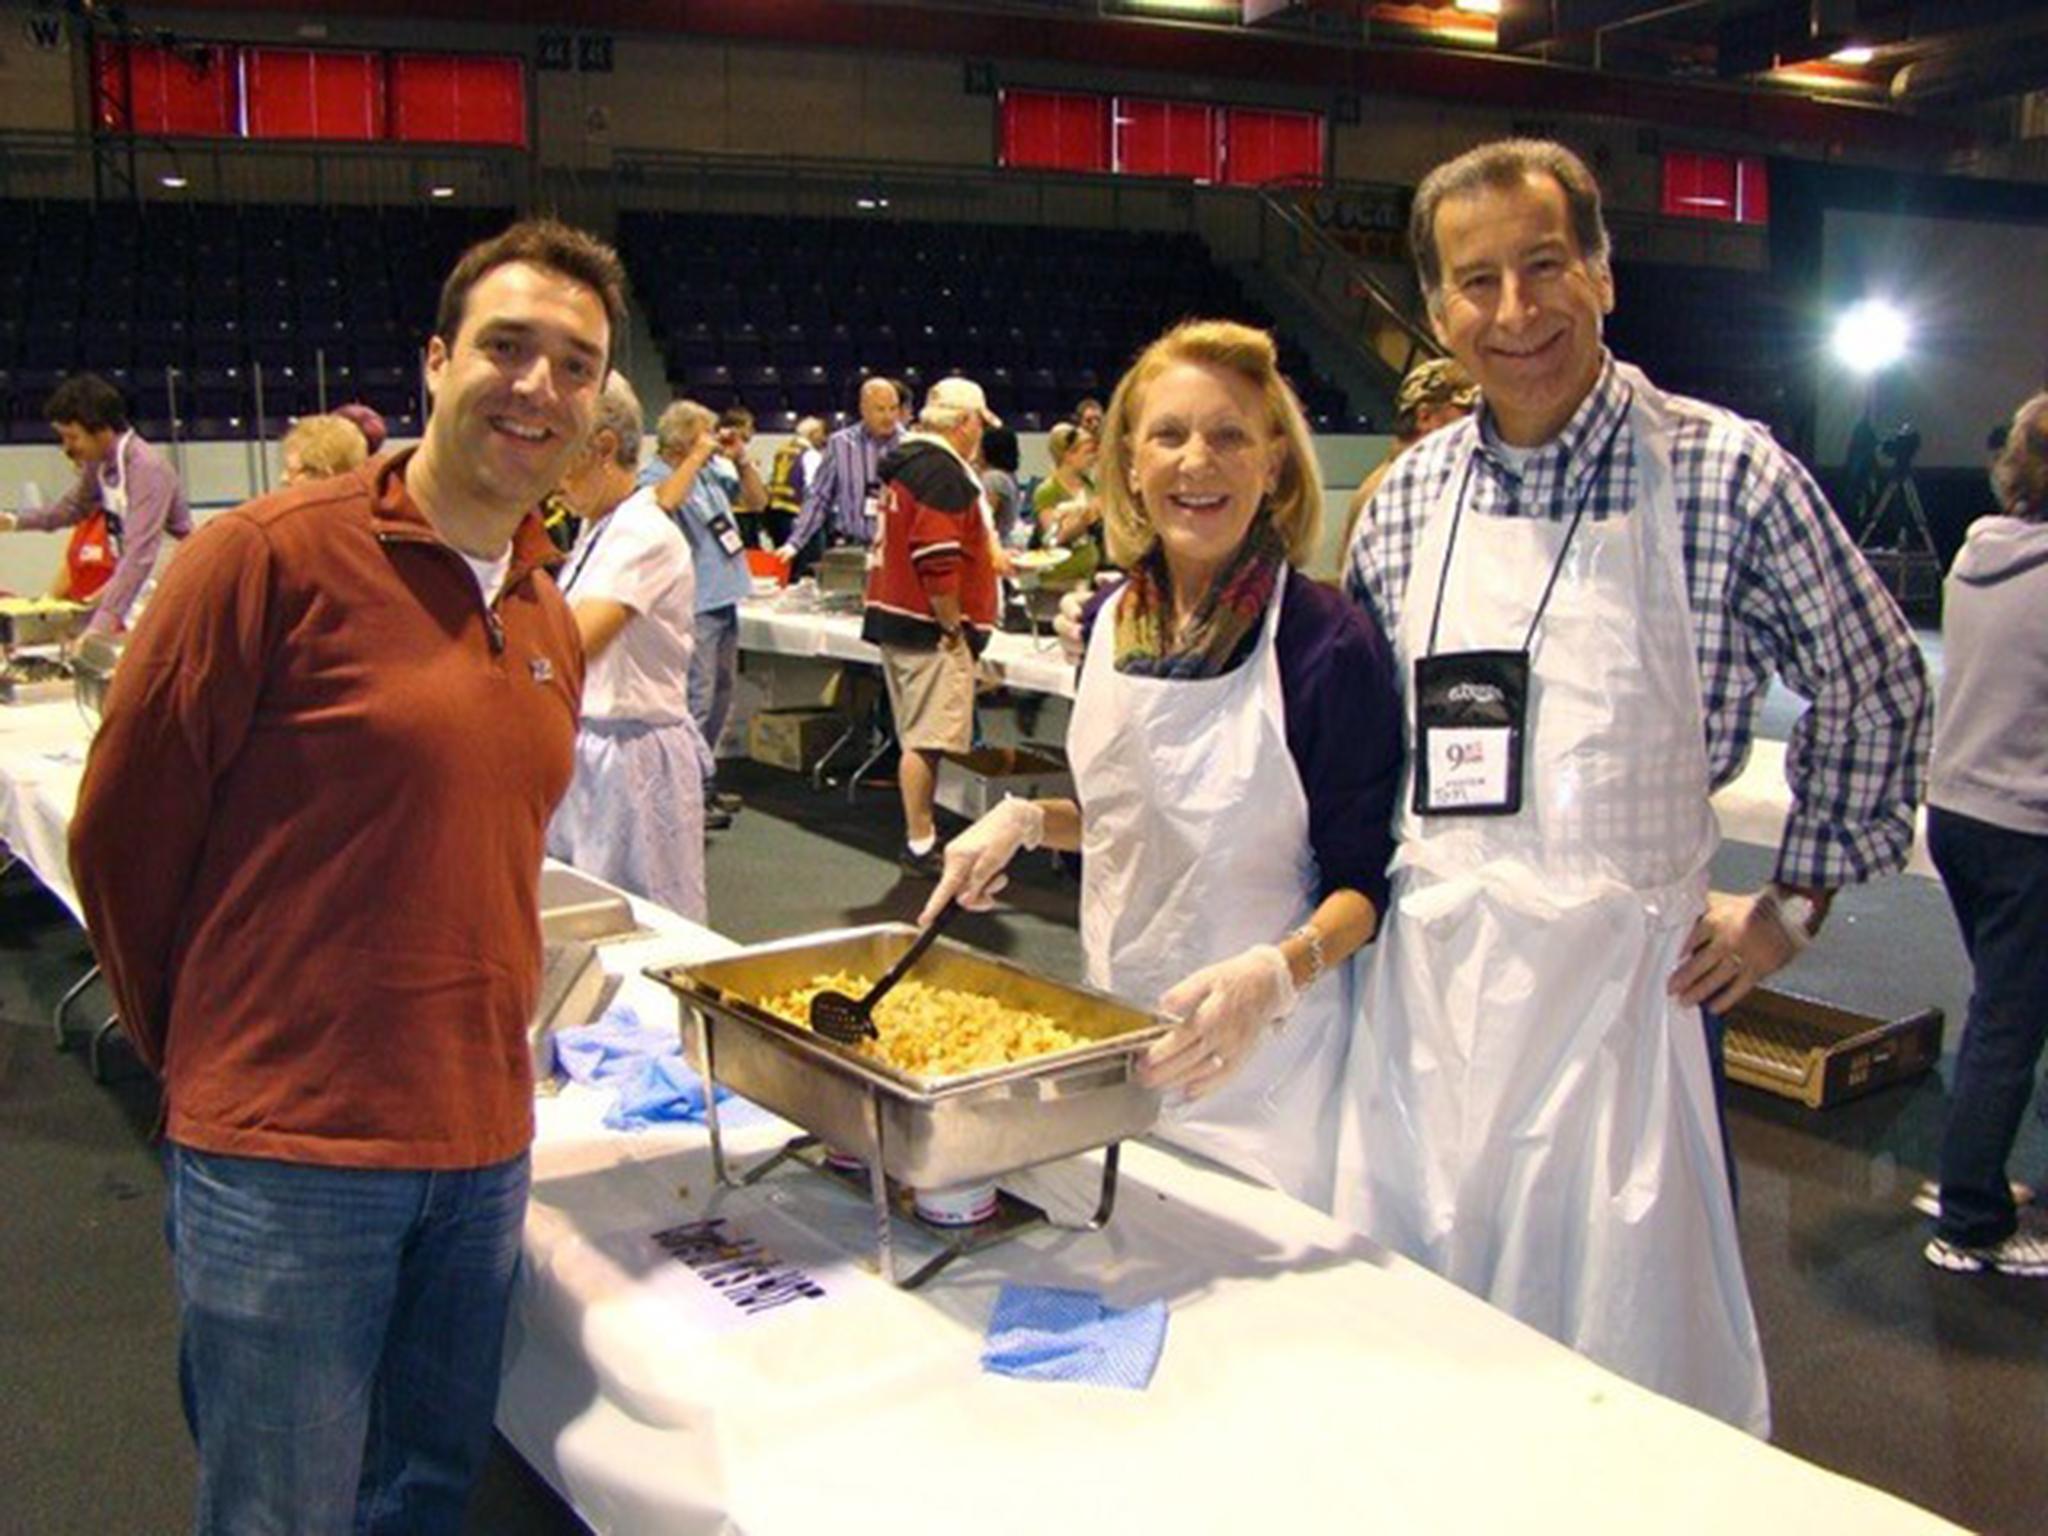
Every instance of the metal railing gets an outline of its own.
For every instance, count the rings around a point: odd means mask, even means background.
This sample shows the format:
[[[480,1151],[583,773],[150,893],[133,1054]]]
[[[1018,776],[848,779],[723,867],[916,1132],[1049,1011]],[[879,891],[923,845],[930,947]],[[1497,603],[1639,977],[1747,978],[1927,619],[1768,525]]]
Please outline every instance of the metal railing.
[[[1298,203],[1284,194],[1260,191],[1260,258],[1324,321],[1329,331],[1380,375],[1397,384],[1417,361],[1444,355],[1444,348],[1409,316],[1363,262],[1322,229]]]

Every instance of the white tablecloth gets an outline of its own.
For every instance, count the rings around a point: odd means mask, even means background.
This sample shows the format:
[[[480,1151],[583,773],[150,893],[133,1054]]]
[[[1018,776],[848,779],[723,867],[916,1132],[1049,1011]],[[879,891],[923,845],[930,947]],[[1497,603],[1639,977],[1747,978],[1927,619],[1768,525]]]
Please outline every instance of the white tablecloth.
[[[740,605],[740,645],[743,650],[880,666],[878,648],[861,638],[859,614],[787,611],[775,608],[773,599],[757,598]],[[981,659],[985,670],[999,683],[1011,688],[1072,698],[1075,690],[1073,665],[1065,661],[1053,639],[999,632],[993,635]]]
[[[598,1531],[812,1536],[950,1531],[1127,1535],[1134,1531],[1813,1531],[1916,1532],[1953,1529],[1916,1508],[1819,1469],[1614,1377],[1409,1263],[1374,1249],[1304,1207],[1158,1148],[1127,1146],[1116,1215],[1100,1234],[1038,1232],[958,1262],[918,1293],[899,1292],[850,1260],[872,1252],[865,1201],[804,1168],[783,1168],[746,1192],[717,1191],[704,1132],[688,1126],[621,1135],[602,1128],[603,1094],[575,1087],[542,1102],[520,1298],[509,1343],[500,1429]],[[1003,1280],[1094,1289],[1119,1306],[1163,1297],[1171,1316],[1160,1369],[1146,1391],[1018,1381],[985,1373],[978,1363],[986,1321]],[[837,1293],[738,1324],[720,1318],[716,1293],[636,1238],[715,1213],[802,1263],[831,1266]],[[1073,1220],[1092,1209],[1098,1165],[1082,1158],[1006,1183]],[[608,957],[612,970],[727,949],[703,930],[680,930]],[[780,1143],[783,1128],[762,1122],[729,1139],[754,1157]],[[647,1018],[670,1006],[665,990],[637,980],[623,992]]]
[[[71,879],[66,846],[67,829],[76,801],[91,729],[76,704],[68,701],[0,707],[0,837],[34,874],[82,922],[79,900]]]

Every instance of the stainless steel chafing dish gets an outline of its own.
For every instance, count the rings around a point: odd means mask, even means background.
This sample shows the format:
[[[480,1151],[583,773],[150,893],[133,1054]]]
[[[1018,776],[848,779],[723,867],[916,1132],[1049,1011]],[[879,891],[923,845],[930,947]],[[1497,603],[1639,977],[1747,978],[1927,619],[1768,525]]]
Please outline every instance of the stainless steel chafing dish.
[[[824,550],[817,563],[815,575],[819,596],[827,605],[849,605],[858,607],[865,594],[868,568],[868,550],[855,546],[843,546]]]
[[[728,1185],[750,1183],[787,1159],[829,1147],[861,1158],[875,1214],[879,1270],[892,1281],[891,1214],[907,1213],[909,1189],[934,1190],[975,1183],[1099,1147],[1108,1147],[1101,1198],[1090,1227],[1106,1221],[1114,1204],[1117,1142],[1148,1130],[1159,1114],[1159,1094],[1137,1081],[1137,1057],[1169,1027],[1166,1021],[1104,993],[1060,982],[944,939],[935,944],[914,973],[928,984],[973,992],[1048,1015],[1087,1044],[1012,1064],[945,1078],[917,1078],[843,1048],[758,1006],[758,1002],[837,970],[877,977],[916,936],[909,925],[889,924],[749,948],[722,959],[653,970],[681,999],[684,1054],[704,1076],[813,1133],[737,1179],[725,1160],[714,1103],[708,1117],[717,1176]],[[1023,1223],[1011,1220],[1000,1231],[961,1238],[902,1284],[920,1284],[948,1261]]]
[[[121,653],[121,641],[109,636],[93,636],[80,641],[71,658],[73,688],[80,708],[95,721],[99,716]]]

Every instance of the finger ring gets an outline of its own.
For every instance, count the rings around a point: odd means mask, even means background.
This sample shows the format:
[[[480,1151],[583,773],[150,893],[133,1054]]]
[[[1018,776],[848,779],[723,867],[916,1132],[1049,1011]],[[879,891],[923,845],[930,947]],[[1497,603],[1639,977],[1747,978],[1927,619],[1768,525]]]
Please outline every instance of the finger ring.
[[[1735,968],[1739,971],[1745,968],[1745,960],[1740,953],[1730,951],[1729,958]]]

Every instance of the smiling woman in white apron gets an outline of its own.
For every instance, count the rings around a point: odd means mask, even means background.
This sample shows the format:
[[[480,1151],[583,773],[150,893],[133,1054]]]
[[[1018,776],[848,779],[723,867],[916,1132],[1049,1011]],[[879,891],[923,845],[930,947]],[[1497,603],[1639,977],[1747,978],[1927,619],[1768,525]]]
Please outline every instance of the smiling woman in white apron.
[[[1426,658],[1406,701],[1415,744],[1410,793],[1403,796],[1391,926],[1365,991],[1363,1028],[1350,1067],[1336,1208],[1340,1218],[1627,1377],[1762,1434],[1769,1423],[1759,1340],[1743,1273],[1701,1018],[1666,988],[1706,900],[1709,863],[1717,841],[1662,396],[1624,364],[1632,402],[1610,439],[1630,433],[1640,493],[1628,515],[1566,521],[1476,514],[1464,505],[1474,482],[1475,433],[1422,535],[1397,640],[1404,667]],[[1520,655],[1528,672],[1519,746],[1474,708],[1484,677],[1432,686],[1431,663]],[[1499,746],[1526,777],[1470,768]],[[1434,709],[1469,713],[1431,729]]]
[[[1331,1200],[1339,1085],[1354,1014],[1355,952],[1377,932],[1401,746],[1388,643],[1368,617],[1291,567],[1316,545],[1321,478],[1298,406],[1278,375],[1270,336],[1232,323],[1195,321],[1156,341],[1121,382],[1104,421],[1101,484],[1112,555],[1132,573],[1095,613],[1067,744],[1079,800],[1006,801],[953,841],[925,921],[950,900],[986,907],[1019,849],[1046,846],[1082,851],[1081,931],[1090,983],[1182,1020],[1146,1062],[1147,1077],[1168,1093],[1160,1135],[1320,1207]]]

